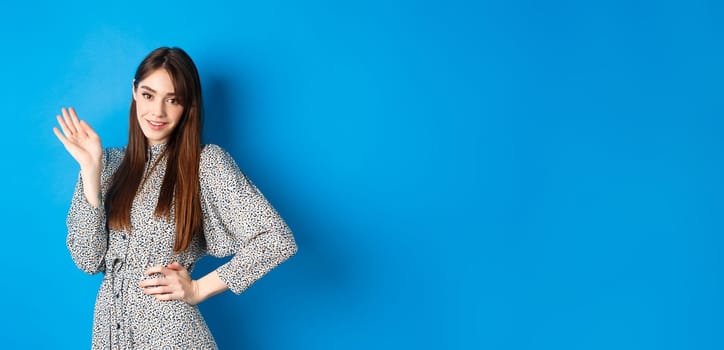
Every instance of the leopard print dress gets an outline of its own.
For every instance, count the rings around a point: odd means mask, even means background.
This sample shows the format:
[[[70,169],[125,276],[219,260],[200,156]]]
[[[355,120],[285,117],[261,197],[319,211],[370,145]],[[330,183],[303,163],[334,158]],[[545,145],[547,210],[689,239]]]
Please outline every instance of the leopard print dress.
[[[67,219],[67,245],[73,260],[80,269],[90,274],[104,273],[95,304],[92,340],[92,349],[216,349],[217,345],[197,307],[178,300],[159,301],[153,296],[144,294],[139,284],[141,280],[156,277],[143,274],[147,268],[158,265],[168,265],[176,260],[191,272],[198,259],[207,254],[217,257],[235,256],[215,271],[234,294],[239,294],[272,269],[296,253],[297,247],[289,227],[251,181],[243,174],[229,154],[216,145],[206,145],[202,151],[200,165],[200,182],[204,237],[196,236],[187,249],[179,254],[174,252],[175,225],[173,215],[167,219],[153,216],[165,171],[164,145],[149,146],[146,177],[132,204],[130,231],[121,231],[107,228],[105,211],[92,206],[86,201],[80,176],[77,183]],[[102,209],[111,178],[123,159],[125,148],[109,148],[104,150],[101,177],[101,205]],[[159,166],[149,166],[160,159]]]

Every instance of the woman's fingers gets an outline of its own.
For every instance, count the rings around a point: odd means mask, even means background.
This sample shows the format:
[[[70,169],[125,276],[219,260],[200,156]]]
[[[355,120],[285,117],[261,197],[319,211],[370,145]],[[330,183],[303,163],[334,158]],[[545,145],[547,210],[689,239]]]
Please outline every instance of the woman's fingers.
[[[165,276],[140,281],[139,285],[143,290],[144,294],[164,294],[168,293],[173,292],[175,283],[173,279],[169,278],[165,278]]]
[[[61,123],[61,127],[64,131],[63,133],[56,127],[53,128],[53,131],[58,139],[71,154],[72,154],[76,151],[77,147],[75,143],[75,142],[70,139],[69,140],[68,133],[64,130],[66,130],[64,123]],[[63,119],[58,116],[59,121],[63,121],[61,120]]]
[[[173,262],[167,266],[168,269],[176,271],[182,273],[188,273],[188,272],[184,266],[177,262]]]
[[[144,288],[144,294],[151,295],[164,294],[168,294],[173,293],[174,290],[169,286],[167,285],[160,285],[158,286],[153,286]]]
[[[166,266],[160,265],[154,266],[146,270],[146,275],[161,274],[164,276],[141,281],[140,280],[139,285],[143,290],[144,294],[152,295],[159,300],[183,300],[186,295],[188,295],[192,282],[187,270],[179,262],[175,262]]]
[[[150,295],[161,301],[176,300],[181,300],[182,298],[181,294],[180,289],[176,289],[171,286],[155,286],[149,287],[144,288],[143,293],[146,295]]]
[[[65,138],[61,132],[57,127],[53,127],[53,131],[56,136],[59,140],[59,141],[65,145]]]
[[[80,121],[73,107],[69,107],[68,110],[71,120],[76,131],[76,132],[81,133],[82,136],[86,136],[83,129],[80,124]]]
[[[79,124],[77,116],[73,108],[72,107],[70,108],[62,108],[65,117],[67,117],[67,122],[73,133],[77,133],[80,132]]]
[[[155,298],[160,301],[179,300],[183,298],[179,297],[176,293],[168,293],[166,294],[158,294],[154,295]]]
[[[141,281],[139,285],[142,287],[144,294],[153,296],[160,300],[182,299],[184,294],[183,286],[178,278],[171,278],[157,278]]]
[[[159,273],[165,276],[169,274],[170,270],[163,265],[157,265],[149,268],[145,271],[146,275],[151,275],[155,273]]]
[[[86,121],[82,120],[80,122],[80,126],[83,131],[87,134],[87,136],[95,138],[99,136],[95,133],[95,132]]]
[[[156,274],[160,274],[163,276],[145,280],[139,281],[139,286],[143,288],[154,288],[160,286],[169,286],[178,282],[174,271],[171,270],[162,265],[158,265],[147,269],[145,273],[148,275]]]
[[[165,278],[151,278],[153,279],[144,280],[140,281],[139,285],[144,288],[149,287],[151,287],[161,285],[167,285],[168,283]]]
[[[66,124],[64,119],[59,115],[56,116],[59,125],[61,128],[65,137],[67,138],[68,137],[72,134],[71,133]]]
[[[56,116],[58,123],[65,137],[69,139],[73,138],[80,141],[89,137],[92,138],[98,138],[97,134],[87,122],[79,119],[73,107],[67,109],[62,107],[62,117],[59,115]]]
[[[73,158],[80,164],[81,169],[89,167],[97,168],[101,165],[103,149],[100,138],[90,126],[86,122],[79,119],[74,108],[61,108],[61,115],[56,116],[59,128],[53,128],[53,132]]]
[[[80,121],[78,120],[77,115],[71,107],[70,111],[65,108],[62,108],[62,113],[63,117],[58,115],[56,117],[66,139],[76,141],[80,141],[88,136],[87,130],[82,126]],[[93,132],[94,136],[96,134]]]
[[[69,132],[67,135],[72,135],[76,133],[77,131],[73,122],[72,121],[70,116],[66,108],[62,108],[61,110],[66,127],[67,128]]]

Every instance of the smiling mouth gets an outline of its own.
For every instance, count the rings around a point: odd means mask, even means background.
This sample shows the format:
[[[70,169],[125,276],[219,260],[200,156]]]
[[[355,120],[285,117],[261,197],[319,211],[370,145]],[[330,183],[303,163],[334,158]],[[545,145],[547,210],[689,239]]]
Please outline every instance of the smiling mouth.
[[[159,130],[163,128],[163,127],[168,124],[164,122],[155,122],[150,120],[146,120],[151,128],[155,130]]]

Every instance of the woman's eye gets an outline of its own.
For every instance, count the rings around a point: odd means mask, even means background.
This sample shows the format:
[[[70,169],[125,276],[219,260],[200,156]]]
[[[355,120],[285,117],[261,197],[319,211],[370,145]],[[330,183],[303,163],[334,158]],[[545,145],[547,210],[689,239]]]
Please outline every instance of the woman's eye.
[[[146,93],[142,93],[142,95],[145,99],[149,100],[147,99],[151,99],[152,96],[150,94]]]
[[[170,98],[169,100],[168,98],[168,102],[174,105],[178,104],[178,100],[174,98]]]

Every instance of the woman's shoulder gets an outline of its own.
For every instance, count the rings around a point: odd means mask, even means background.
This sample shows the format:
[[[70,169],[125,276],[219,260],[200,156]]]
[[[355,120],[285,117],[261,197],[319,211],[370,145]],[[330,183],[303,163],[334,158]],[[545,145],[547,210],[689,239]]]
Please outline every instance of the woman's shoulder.
[[[200,166],[202,170],[206,169],[220,171],[236,169],[238,168],[233,158],[225,149],[218,145],[214,144],[205,144],[202,149],[200,162]]]
[[[221,152],[226,152],[222,147],[216,144],[204,144],[202,148],[202,157],[207,156],[216,155]]]
[[[206,162],[223,161],[231,158],[230,154],[224,149],[220,146],[215,144],[205,144],[202,149],[201,156],[201,161],[202,163]]]
[[[126,147],[108,147],[104,149],[103,156],[103,162],[105,166],[113,168],[118,166],[122,161],[125,155]]]
[[[103,150],[106,154],[106,156],[111,156],[120,157],[122,158],[125,154],[126,150],[126,146],[122,146],[124,147],[107,147]]]

